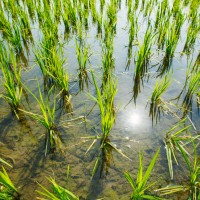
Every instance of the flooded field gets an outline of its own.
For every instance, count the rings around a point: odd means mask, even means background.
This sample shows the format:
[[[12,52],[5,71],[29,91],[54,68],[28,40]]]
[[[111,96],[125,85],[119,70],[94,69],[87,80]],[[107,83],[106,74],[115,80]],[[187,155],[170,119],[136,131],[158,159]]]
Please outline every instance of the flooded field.
[[[200,99],[200,6],[199,0],[64,0],[1,0],[0,6],[0,166],[2,166],[0,174],[0,199],[43,199],[64,200],[81,199],[94,200],[98,199],[113,200],[168,199],[173,200],[200,199],[199,191],[200,187],[199,181],[200,176],[199,149],[200,119],[199,113]]]

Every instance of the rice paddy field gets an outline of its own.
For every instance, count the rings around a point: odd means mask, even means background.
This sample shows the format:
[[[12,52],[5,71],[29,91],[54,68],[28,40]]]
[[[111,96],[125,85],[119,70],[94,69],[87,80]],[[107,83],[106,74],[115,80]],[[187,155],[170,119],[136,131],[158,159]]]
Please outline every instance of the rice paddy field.
[[[200,0],[11,0],[0,0],[0,7],[0,193],[0,200],[28,200],[32,199],[65,200],[129,200],[155,199],[186,200],[200,200],[200,152],[199,148],[200,120]]]

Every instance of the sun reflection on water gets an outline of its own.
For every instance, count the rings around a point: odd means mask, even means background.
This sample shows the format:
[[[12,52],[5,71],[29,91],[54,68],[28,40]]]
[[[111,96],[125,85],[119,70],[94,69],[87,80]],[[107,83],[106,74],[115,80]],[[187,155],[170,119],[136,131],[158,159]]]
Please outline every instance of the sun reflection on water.
[[[133,125],[141,125],[142,121],[142,118],[140,114],[136,113],[131,113],[129,117],[128,122]]]

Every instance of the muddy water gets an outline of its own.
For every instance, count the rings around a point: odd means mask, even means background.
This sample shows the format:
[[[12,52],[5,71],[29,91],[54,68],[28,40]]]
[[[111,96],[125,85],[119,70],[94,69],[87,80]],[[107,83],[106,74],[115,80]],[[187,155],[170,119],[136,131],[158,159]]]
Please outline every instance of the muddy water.
[[[26,115],[19,121],[13,116],[8,105],[0,98],[0,155],[13,165],[13,169],[7,169],[11,178],[16,185],[25,200],[34,199],[39,195],[34,191],[39,189],[37,182],[51,188],[46,178],[50,176],[55,177],[56,181],[63,186],[67,186],[73,192],[82,199],[92,200],[101,198],[118,200],[119,199],[129,199],[132,190],[123,175],[124,170],[136,175],[138,163],[138,152],[144,152],[144,165],[147,166],[157,149],[161,146],[161,154],[158,160],[152,175],[151,181],[157,181],[153,189],[163,187],[169,184],[182,183],[187,182],[187,171],[184,165],[174,167],[174,173],[175,180],[171,183],[168,171],[167,162],[163,140],[166,130],[170,129],[177,119],[169,114],[162,114],[160,119],[156,125],[149,116],[149,106],[147,102],[151,95],[155,84],[156,79],[153,75],[148,81],[144,81],[144,86],[143,86],[135,104],[133,100],[133,84],[134,54],[137,50],[137,46],[133,46],[133,58],[131,59],[129,71],[126,69],[127,57],[128,32],[127,19],[127,8],[123,0],[121,8],[118,12],[117,30],[114,42],[115,75],[118,80],[118,92],[115,99],[115,104],[118,109],[116,121],[111,133],[110,139],[113,144],[129,158],[129,160],[113,150],[111,164],[107,174],[104,172],[102,178],[99,178],[99,171],[92,180],[91,173],[98,154],[98,142],[86,155],[86,152],[92,142],[87,136],[93,136],[101,132],[99,109],[91,100],[88,93],[95,94],[94,86],[89,82],[89,88],[83,91],[79,91],[78,81],[76,75],[78,67],[75,51],[75,36],[72,36],[65,45],[65,54],[68,63],[66,67],[70,75],[70,94],[72,95],[73,115],[67,115],[62,109],[58,109],[56,121],[60,123],[65,120],[78,117],[82,115],[87,116],[86,122],[79,123],[80,121],[71,123],[71,126],[62,126],[58,128],[60,134],[63,142],[63,152],[57,152],[48,154],[46,158],[44,155],[46,130],[40,125],[32,120]],[[182,39],[180,41],[172,64],[173,72],[173,83],[164,95],[162,99],[168,100],[176,98],[181,91],[184,84],[188,60],[187,56],[179,54],[181,53],[186,36],[184,31],[189,26],[186,22],[183,27]],[[101,48],[99,39],[96,37],[97,33],[95,26],[91,23],[87,35],[86,41],[90,45],[92,54],[90,58],[90,67],[96,70],[97,74],[101,72],[99,68],[101,65]],[[43,87],[43,78],[40,70],[38,66],[33,64],[34,58],[32,52],[28,58],[30,68],[23,70],[23,81],[33,92],[37,94],[35,78],[39,79],[40,86]],[[30,108],[32,112],[38,112],[39,108],[33,98],[29,94],[29,103],[23,101],[23,105],[26,109]],[[193,108],[192,119],[195,126],[199,131],[199,119],[198,110],[194,102]],[[139,40],[141,42],[146,29],[147,22],[140,20]],[[41,35],[36,22],[33,31],[34,40],[38,43]],[[196,47],[189,59],[195,59],[200,50],[199,41],[197,41]],[[162,54],[158,52],[154,49],[152,58],[153,63],[158,61]],[[70,179],[66,184],[66,174],[68,165],[70,165]],[[186,199],[183,194],[170,197],[170,199]],[[63,27],[60,24],[60,33],[64,38]],[[155,74],[157,68],[152,68],[151,73]],[[179,104],[184,99],[180,98]]]

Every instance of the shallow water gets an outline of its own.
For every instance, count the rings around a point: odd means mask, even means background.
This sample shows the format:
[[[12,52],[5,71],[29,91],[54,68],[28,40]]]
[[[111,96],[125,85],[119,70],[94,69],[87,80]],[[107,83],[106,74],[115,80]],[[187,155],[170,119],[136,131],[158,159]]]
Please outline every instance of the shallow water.
[[[101,132],[99,108],[91,99],[87,93],[95,94],[95,89],[90,78],[89,87],[80,92],[77,75],[78,65],[76,57],[75,40],[76,36],[72,34],[64,46],[67,63],[66,68],[70,76],[70,93],[72,97],[73,115],[66,114],[64,110],[60,109],[57,110],[57,121],[61,121],[81,116],[82,115],[86,116],[86,122],[79,123],[80,121],[72,123],[73,126],[67,127],[60,126],[58,130],[62,138],[64,151],[62,153],[58,151],[44,156],[45,142],[44,138],[46,131],[42,126],[25,115],[19,122],[12,114],[8,105],[0,98],[0,156],[13,165],[13,169],[8,169],[9,174],[14,183],[20,188],[19,190],[24,200],[34,199],[39,195],[34,191],[39,189],[37,182],[50,188],[46,177],[53,176],[60,185],[66,186],[67,166],[70,165],[70,179],[67,185],[69,189],[82,199],[94,200],[95,199],[129,199],[132,190],[123,175],[124,171],[128,171],[135,175],[139,163],[138,152],[144,152],[144,165],[147,166],[157,149],[161,146],[161,153],[154,169],[151,179],[153,181],[157,181],[153,188],[156,189],[171,184],[187,182],[187,171],[184,165],[174,166],[174,182],[170,181],[163,139],[166,132],[179,120],[168,114],[162,114],[158,123],[153,122],[149,114],[149,104],[146,103],[150,99],[156,80],[156,67],[151,68],[151,76],[149,80],[145,80],[135,104],[133,98],[133,86],[134,60],[135,52],[137,52],[138,46],[133,46],[133,56],[131,60],[129,69],[126,69],[128,46],[128,34],[127,7],[125,1],[121,1],[121,8],[118,12],[117,30],[114,42],[114,56],[115,68],[114,73],[118,81],[118,90],[115,100],[115,106],[118,108],[116,121],[111,132],[110,140],[117,148],[130,158],[130,160],[113,150],[113,158],[107,174],[103,174],[102,178],[99,178],[99,171],[92,180],[91,175],[95,160],[98,154],[98,143],[86,155],[86,152],[93,140],[86,138]],[[162,98],[168,101],[175,98],[181,92],[185,80],[188,63],[192,58],[195,60],[200,51],[199,38],[199,34],[196,41],[194,50],[189,57],[180,54],[183,48],[186,37],[185,31],[187,30],[188,24],[186,20],[182,28],[182,32],[171,67],[173,71],[172,75],[173,83],[168,89]],[[101,75],[101,49],[100,40],[97,36],[97,31],[90,19],[89,28],[85,40],[90,46],[91,53],[89,69],[94,69],[99,76]],[[39,67],[34,62],[34,55],[32,51],[35,47],[30,47],[30,54],[28,57],[29,68],[24,69],[22,78],[24,82],[33,92],[37,94],[37,85],[34,79],[38,79],[42,88],[43,86],[43,78]],[[147,20],[144,19],[142,13],[140,13],[138,40],[142,42],[147,25]],[[200,127],[199,122],[199,115],[196,103],[194,101],[193,105],[191,118],[198,131]],[[23,103],[24,108],[30,108],[32,112],[37,112],[40,110],[35,101],[29,94],[29,105],[24,98]],[[42,37],[38,25],[37,20],[33,25],[34,28],[32,32],[36,46]],[[156,63],[162,58],[162,52],[158,52],[155,45],[152,52],[151,65]],[[59,29],[62,40],[64,37],[64,27],[62,22]],[[168,199],[185,199],[185,195],[175,195]],[[182,105],[183,95],[179,100],[178,105]],[[155,13],[152,11],[152,18],[155,19]]]

